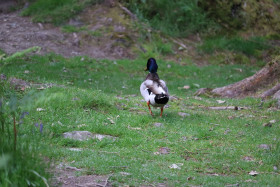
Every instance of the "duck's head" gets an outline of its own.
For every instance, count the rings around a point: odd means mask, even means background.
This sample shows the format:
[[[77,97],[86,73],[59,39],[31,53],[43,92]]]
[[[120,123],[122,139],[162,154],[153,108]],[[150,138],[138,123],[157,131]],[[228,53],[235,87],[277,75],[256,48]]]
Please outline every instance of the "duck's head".
[[[155,59],[153,58],[149,58],[147,62],[147,67],[146,71],[149,71],[151,73],[156,73],[158,68],[158,66]]]

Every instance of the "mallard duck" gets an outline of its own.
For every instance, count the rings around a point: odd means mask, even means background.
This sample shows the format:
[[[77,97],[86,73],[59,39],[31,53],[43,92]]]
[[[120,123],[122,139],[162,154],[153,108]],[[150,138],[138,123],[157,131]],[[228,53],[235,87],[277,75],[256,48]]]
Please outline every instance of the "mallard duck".
[[[150,105],[154,107],[159,107],[161,108],[161,112],[160,116],[162,116],[164,106],[166,105],[169,100],[169,96],[168,89],[165,82],[159,78],[158,74],[157,73],[158,66],[155,59],[153,58],[149,58],[147,62],[147,67],[146,71],[150,71],[146,78],[144,82],[141,84],[140,89],[141,94],[144,98],[147,103],[149,110],[150,114],[153,115]]]

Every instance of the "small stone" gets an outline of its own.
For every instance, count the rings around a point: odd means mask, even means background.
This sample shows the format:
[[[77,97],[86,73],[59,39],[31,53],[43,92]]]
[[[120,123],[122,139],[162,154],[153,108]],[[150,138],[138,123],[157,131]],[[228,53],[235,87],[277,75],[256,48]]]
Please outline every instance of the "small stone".
[[[277,166],[273,166],[273,170],[276,171],[278,170]]]
[[[270,149],[270,145],[264,144],[260,144],[258,147],[262,149],[270,150],[268,149]]]
[[[272,127],[272,123],[264,123],[263,126],[266,127]]]
[[[190,116],[190,114],[181,112],[178,112],[178,115],[184,118],[184,117],[189,116]]]
[[[162,127],[164,125],[161,123],[154,123],[153,126],[158,127]]]

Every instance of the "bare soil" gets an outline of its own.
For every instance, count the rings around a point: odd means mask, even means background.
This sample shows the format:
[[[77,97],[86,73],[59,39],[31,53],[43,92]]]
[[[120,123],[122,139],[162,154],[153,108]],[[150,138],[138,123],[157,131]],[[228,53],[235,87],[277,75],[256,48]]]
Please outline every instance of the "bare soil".
[[[78,32],[68,33],[62,31],[61,27],[56,27],[50,24],[34,23],[32,22],[31,18],[19,16],[20,12],[0,13],[0,49],[9,54],[11,54],[35,46],[41,47],[40,55],[52,52],[68,57],[75,56],[82,56],[84,55],[95,58],[100,59],[100,58],[113,59],[132,58],[134,56],[130,50],[133,43],[133,32],[127,27],[126,22],[131,21],[118,6],[113,8],[97,5],[86,10],[74,19],[70,20],[67,24],[77,28],[87,28]]]

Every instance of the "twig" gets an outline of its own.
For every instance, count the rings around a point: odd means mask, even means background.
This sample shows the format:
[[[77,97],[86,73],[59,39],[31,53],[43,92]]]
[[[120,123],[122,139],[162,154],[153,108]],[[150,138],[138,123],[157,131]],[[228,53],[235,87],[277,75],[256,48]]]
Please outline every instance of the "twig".
[[[110,168],[128,168],[128,166],[110,166]]]
[[[209,106],[211,107],[203,106],[194,106],[196,107],[190,106],[189,108],[193,109],[197,107],[197,108],[201,108],[215,110],[238,110],[249,109],[248,107],[244,107],[232,106],[216,106],[218,107],[214,106]]]
[[[120,4],[119,3],[119,7],[129,15],[130,15],[133,20],[137,20],[136,14],[135,16],[130,10],[129,10],[125,7]]]
[[[105,182],[105,184],[101,187],[106,187],[108,183],[108,181],[111,176],[108,176],[108,177]]]

